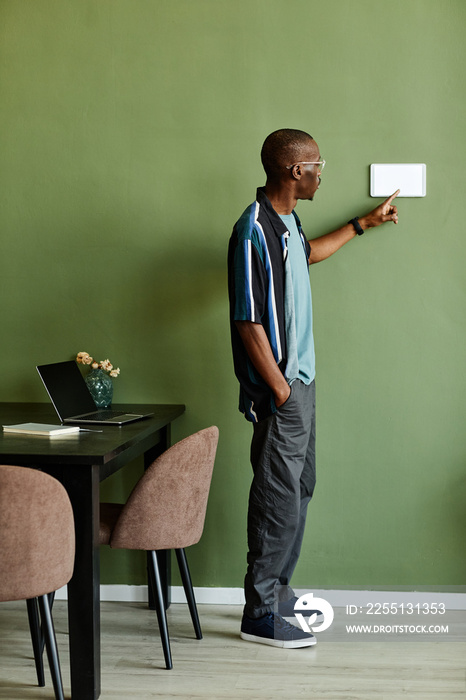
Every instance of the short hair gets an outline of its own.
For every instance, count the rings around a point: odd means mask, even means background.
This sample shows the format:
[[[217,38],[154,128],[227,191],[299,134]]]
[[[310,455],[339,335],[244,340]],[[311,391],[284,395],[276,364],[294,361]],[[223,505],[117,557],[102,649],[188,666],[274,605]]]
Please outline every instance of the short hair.
[[[306,132],[294,129],[280,129],[270,134],[265,140],[261,150],[261,161],[267,176],[268,177],[275,178],[279,176],[285,166],[298,162],[301,156],[302,148],[314,139]]]

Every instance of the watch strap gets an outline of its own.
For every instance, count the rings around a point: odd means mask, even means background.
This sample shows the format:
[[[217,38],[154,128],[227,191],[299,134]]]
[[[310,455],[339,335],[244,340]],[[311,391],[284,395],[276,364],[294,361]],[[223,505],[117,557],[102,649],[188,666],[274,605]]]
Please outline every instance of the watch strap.
[[[355,217],[349,221],[348,220],[348,224],[352,224],[356,232],[359,236],[363,234],[364,230],[359,223],[359,217]]]

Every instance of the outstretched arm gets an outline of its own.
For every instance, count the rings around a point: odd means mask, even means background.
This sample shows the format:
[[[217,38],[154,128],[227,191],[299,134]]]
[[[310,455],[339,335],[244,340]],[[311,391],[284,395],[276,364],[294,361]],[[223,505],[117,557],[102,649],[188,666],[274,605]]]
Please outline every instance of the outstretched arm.
[[[316,263],[326,259],[336,252],[350,240],[356,236],[355,230],[353,224],[347,224],[337,230],[310,241],[311,248],[311,252],[309,260],[310,264]],[[398,222],[398,216],[397,207],[392,204],[395,197],[399,194],[400,190],[397,191],[376,208],[364,216],[359,218],[359,224],[363,230],[378,226],[388,221],[393,221],[396,225]]]

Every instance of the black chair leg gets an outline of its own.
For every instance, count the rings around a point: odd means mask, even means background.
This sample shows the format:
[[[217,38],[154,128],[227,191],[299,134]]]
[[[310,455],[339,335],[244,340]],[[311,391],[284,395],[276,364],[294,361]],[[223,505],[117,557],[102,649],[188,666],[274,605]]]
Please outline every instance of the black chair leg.
[[[161,580],[156,554],[155,550],[148,553],[150,583],[154,596],[157,616],[166,666],[167,670],[173,668],[166,613],[165,602],[163,596]]]
[[[40,650],[41,656],[43,656],[43,654],[45,646],[45,641],[44,626],[43,623],[40,627],[40,645],[41,643]],[[55,592],[50,592],[52,593],[47,594],[49,603],[50,612],[52,612],[52,609],[55,597]]]
[[[49,599],[47,595],[43,595],[38,598],[40,612],[44,631],[45,643],[51,673],[55,696],[56,700],[64,700],[63,688],[55,634],[53,623],[50,610]]]
[[[31,598],[26,601],[28,614],[30,632],[34,655],[38,684],[41,688],[45,686],[45,679],[42,652],[43,650],[42,637],[37,598]]]
[[[193,588],[185,551],[184,549],[176,549],[175,551],[184,589],[186,596],[191,617],[197,639],[202,639],[202,635]]]

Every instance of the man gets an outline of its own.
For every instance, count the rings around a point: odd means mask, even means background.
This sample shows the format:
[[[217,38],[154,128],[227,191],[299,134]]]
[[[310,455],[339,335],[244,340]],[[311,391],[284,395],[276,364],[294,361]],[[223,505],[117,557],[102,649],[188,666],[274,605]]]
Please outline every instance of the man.
[[[339,229],[309,242],[304,237],[299,219],[294,210],[298,200],[313,200],[321,181],[321,174],[325,164],[316,141],[305,131],[282,129],[269,134],[262,146],[261,159],[266,175],[266,188],[258,188],[256,201],[248,207],[235,225],[230,241],[228,259],[231,333],[235,372],[240,384],[240,409],[253,424],[251,459],[254,474],[249,497],[248,522],[248,567],[245,579],[245,605],[241,628],[242,639],[288,648],[310,646],[316,641],[313,636],[288,623],[285,618],[292,618],[296,598],[289,583],[299,557],[307,510],[315,485],[315,365],[312,320],[312,304],[308,266],[326,259],[359,234],[386,221],[398,222],[397,208],[391,204],[398,191],[370,213],[360,218],[356,217]]]

